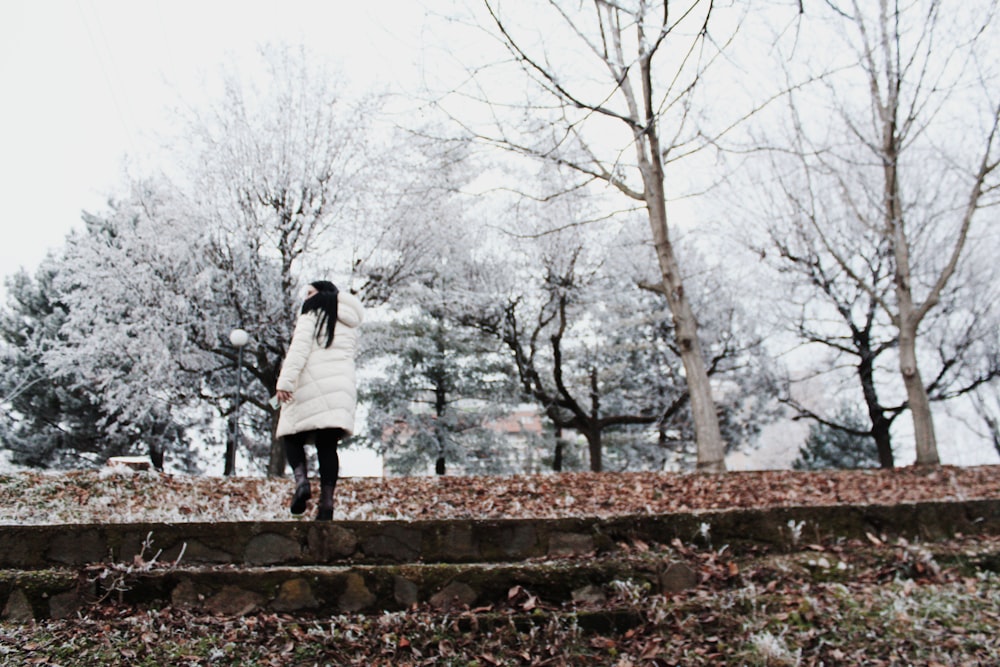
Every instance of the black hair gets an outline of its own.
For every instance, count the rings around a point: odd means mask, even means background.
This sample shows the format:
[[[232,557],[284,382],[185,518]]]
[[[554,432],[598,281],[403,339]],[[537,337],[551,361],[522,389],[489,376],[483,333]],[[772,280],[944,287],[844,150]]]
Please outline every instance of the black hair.
[[[301,312],[303,314],[317,310],[318,316],[315,334],[318,341],[322,339],[325,327],[326,342],[324,347],[330,347],[334,338],[334,332],[338,316],[338,288],[332,283],[328,281],[317,281],[309,284],[318,291],[304,302]]]

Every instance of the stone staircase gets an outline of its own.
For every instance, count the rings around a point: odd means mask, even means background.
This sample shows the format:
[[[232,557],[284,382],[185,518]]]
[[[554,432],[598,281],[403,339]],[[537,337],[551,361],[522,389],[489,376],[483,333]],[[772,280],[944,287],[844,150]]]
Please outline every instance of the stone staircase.
[[[588,518],[353,522],[318,523],[308,520],[265,522],[0,526],[0,610],[6,622],[73,617],[99,601],[112,600],[126,604],[173,605],[228,616],[265,611],[301,616],[398,611],[425,604],[440,610],[492,607],[520,595],[557,609],[599,602],[621,581],[655,592],[678,592],[697,585],[699,576],[688,565],[654,550],[646,558],[623,557],[631,545],[682,543],[704,549],[725,547],[730,558],[768,553],[790,553],[815,545],[846,539],[905,539],[933,541],[961,534],[1000,534],[1000,499],[888,505],[801,507]],[[617,616],[604,610],[598,622],[616,627],[639,621],[624,614]]]

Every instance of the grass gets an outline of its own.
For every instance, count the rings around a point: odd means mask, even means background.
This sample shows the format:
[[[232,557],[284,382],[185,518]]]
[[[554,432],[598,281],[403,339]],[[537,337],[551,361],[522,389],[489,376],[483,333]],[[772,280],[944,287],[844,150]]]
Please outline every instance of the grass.
[[[544,605],[528,610],[515,601],[506,607],[440,613],[421,606],[406,612],[305,618],[265,612],[245,617],[210,616],[173,608],[131,608],[104,604],[79,619],[0,625],[0,664],[7,665],[397,665],[613,665],[620,667],[679,665],[785,666],[856,665],[887,666],[963,666],[1000,664],[1000,578],[978,555],[1000,551],[1000,538],[977,537],[926,545],[923,554],[911,544],[879,545],[856,543],[840,545],[837,557],[850,565],[851,576],[839,581],[824,580],[822,571],[789,565],[791,555],[759,555],[740,560],[735,570],[714,551],[690,554],[703,582],[693,590],[668,597],[626,580],[608,588],[608,603],[590,610],[597,614],[628,609],[636,620],[626,629],[594,629],[583,621],[584,610]],[[651,553],[676,557],[667,547],[653,545],[642,557],[648,559]],[[931,560],[953,565],[929,566]]]

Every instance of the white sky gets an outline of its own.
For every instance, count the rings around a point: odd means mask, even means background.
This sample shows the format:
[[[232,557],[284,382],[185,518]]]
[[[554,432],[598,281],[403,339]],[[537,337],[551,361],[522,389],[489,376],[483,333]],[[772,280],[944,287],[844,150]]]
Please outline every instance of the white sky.
[[[324,0],[6,0],[0,3],[0,92],[0,276],[5,277],[23,267],[32,272],[48,249],[60,247],[68,231],[79,224],[81,210],[97,211],[122,183],[126,163],[148,159],[154,135],[170,125],[168,108],[180,104],[196,104],[204,77],[216,74],[222,62],[252,53],[258,44],[273,42],[305,43],[313,50],[341,61],[351,79],[374,79],[385,85],[398,84],[401,77],[412,76],[420,45],[423,3],[412,0],[382,0],[373,3]]]

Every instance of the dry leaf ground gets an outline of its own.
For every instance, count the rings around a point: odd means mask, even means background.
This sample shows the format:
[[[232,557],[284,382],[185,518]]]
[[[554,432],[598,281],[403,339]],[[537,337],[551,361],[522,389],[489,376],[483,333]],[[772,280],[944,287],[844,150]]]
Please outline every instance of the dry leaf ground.
[[[703,665],[817,666],[846,665],[1000,666],[1000,536],[969,535],[934,543],[847,541],[807,546],[798,552],[730,555],[724,545],[709,548],[686,544],[621,543],[619,558],[684,560],[698,575],[699,585],[682,593],[661,596],[627,581],[617,582],[606,602],[580,607],[552,607],[523,590],[513,590],[508,604],[441,614],[423,606],[404,613],[306,618],[267,613],[238,617],[206,616],[175,608],[135,608],[111,604],[93,609],[79,619],[0,625],[0,665],[441,665],[445,666],[532,665],[698,666]],[[597,474],[496,478],[344,480],[338,492],[338,516],[356,518],[532,517],[624,514],[698,509],[844,503],[887,503],[924,500],[998,498],[1000,466],[833,473],[762,472],[709,475]],[[57,475],[15,475],[0,478],[1,522],[22,523],[89,521],[285,519],[286,481],[188,478],[106,471]]]
[[[642,513],[660,514],[708,509],[756,508],[778,506],[876,503],[885,504],[930,500],[1000,498],[1000,466],[816,472],[771,471],[710,474],[646,473],[580,473],[493,477],[400,477],[343,479],[338,486],[336,518],[356,520],[605,516]],[[161,521],[267,521],[288,519],[287,505],[292,483],[286,479],[195,477],[139,472],[119,467],[94,471],[0,475],[0,523],[32,524]]]

